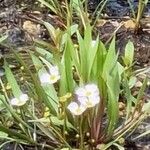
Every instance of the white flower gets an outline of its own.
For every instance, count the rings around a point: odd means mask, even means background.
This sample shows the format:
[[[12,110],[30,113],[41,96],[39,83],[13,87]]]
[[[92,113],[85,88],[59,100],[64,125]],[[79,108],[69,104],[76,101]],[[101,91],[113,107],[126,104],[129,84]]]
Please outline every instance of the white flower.
[[[79,105],[79,104],[75,102],[71,102],[68,106],[67,108],[71,111],[72,114],[77,115],[81,115],[86,109],[85,105],[81,105],[83,104]]]
[[[10,105],[19,106],[23,106],[29,99],[28,95],[26,94],[21,94],[19,98],[15,98],[11,99],[10,103],[12,104]]]
[[[97,85],[93,84],[87,84],[86,86],[78,88],[75,93],[76,93],[78,97],[78,101],[83,105],[84,105],[88,108],[93,107],[97,104],[99,103],[100,99],[99,93],[99,89],[98,89]]]
[[[43,73],[40,77],[41,84],[42,83],[47,83],[52,84],[56,82],[60,79],[60,76],[59,71],[57,66],[53,66],[49,68],[49,73]]]
[[[94,106],[100,102],[100,97],[98,96],[92,96],[88,97],[78,97],[78,101],[82,104],[80,105],[84,105],[88,108],[94,107]]]
[[[93,84],[89,84],[83,87],[78,88],[75,93],[76,93],[78,97],[90,97],[93,96],[91,97],[95,96],[99,96],[99,90],[97,86],[98,85]]]
[[[79,103],[79,104],[75,102],[70,103],[67,108],[75,115],[80,115],[88,108],[94,107],[94,106],[100,102],[99,90],[97,86],[98,85],[92,84],[88,84],[82,87],[79,87],[75,92],[75,93],[78,97],[77,96]]]

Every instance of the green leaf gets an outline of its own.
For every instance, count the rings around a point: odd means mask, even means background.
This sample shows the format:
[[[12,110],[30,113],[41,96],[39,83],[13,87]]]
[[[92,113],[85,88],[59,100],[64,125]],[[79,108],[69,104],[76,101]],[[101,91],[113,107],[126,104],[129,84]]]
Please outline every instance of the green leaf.
[[[14,130],[12,130],[8,128],[1,124],[0,125],[0,131],[1,131],[12,137],[18,137],[16,138],[21,139],[29,142],[33,144],[35,144],[35,142],[27,136],[20,133]]]
[[[7,80],[9,84],[10,85],[14,96],[19,99],[19,98],[22,93],[22,92],[18,84],[17,83],[17,82],[13,74],[8,65],[6,61],[5,60],[4,65],[5,71]]]
[[[137,79],[135,76],[131,76],[129,80],[129,88],[132,89],[130,88],[134,87],[135,83],[136,85]]]
[[[118,58],[115,51],[115,37],[114,37],[109,47],[109,49],[107,53],[106,58],[104,63],[102,76],[105,81],[107,81],[107,78],[114,68],[117,62],[117,58]]]
[[[43,23],[47,29],[54,43],[57,44],[55,43],[56,41],[56,31],[54,27],[49,23],[47,22],[43,22]]]
[[[139,91],[138,94],[136,101],[136,104],[138,104],[138,103],[141,99],[144,94],[144,92],[146,88],[148,80],[148,77],[146,77],[143,82],[142,86]]]
[[[104,64],[106,58],[107,52],[104,44],[100,41],[98,49],[97,57],[98,61],[97,64],[98,66],[97,71],[98,69],[98,74],[102,75]]]
[[[64,124],[64,120],[59,120],[58,117],[56,117],[52,116],[51,118],[50,116],[50,119],[54,125],[59,126],[63,126]],[[66,124],[67,128],[71,129],[76,130],[73,125],[69,122],[68,123],[68,120]]]
[[[42,57],[39,57],[42,61],[48,68],[52,67],[52,64],[48,61]]]
[[[55,89],[53,85],[47,84],[48,85],[43,85],[42,87],[47,95],[47,100],[49,101],[44,100],[45,102],[45,104],[47,104],[52,112],[58,112],[58,102],[57,91],[56,93]],[[38,73],[39,79],[40,77],[43,73],[48,73],[44,67],[42,63],[39,59],[39,58],[34,55],[35,54],[30,53],[32,60]]]
[[[132,109],[132,102],[135,102],[136,99],[132,96],[129,86],[129,84],[128,80],[124,77],[123,85],[125,94],[126,102],[127,100],[127,104],[126,111],[127,109],[126,117],[126,121],[128,119],[130,114],[132,110],[131,107]]]
[[[49,3],[44,0],[37,0],[47,7],[56,14],[57,14],[57,12],[55,8],[56,7],[54,7]]]
[[[95,59],[96,61],[96,56],[99,44],[99,38],[97,37],[96,41],[91,41],[91,44],[88,50],[88,56],[87,60],[88,64],[88,80],[90,80],[90,76],[93,66]]]
[[[124,73],[125,69],[118,61],[117,63],[119,76],[119,81],[121,82],[123,71]]]
[[[68,37],[68,40],[66,41],[66,45],[62,58],[61,62],[60,66],[61,64],[60,70],[61,68],[61,73],[60,88],[60,93],[61,95],[65,95],[68,92],[72,92],[74,87],[73,72],[72,68],[72,64],[71,51],[73,51],[74,48]]]
[[[66,34],[65,32],[62,36],[61,45],[65,44],[65,42],[66,42],[69,35],[72,36],[76,31],[77,33],[78,26],[79,25],[75,24],[73,25],[67,29]]]
[[[113,133],[115,126],[118,120],[118,100],[120,91],[120,87],[119,74],[118,69],[117,58],[118,58],[115,51],[115,37],[114,37],[109,47],[104,64],[103,70],[102,77],[104,80],[106,84],[107,88],[108,98],[108,102],[107,106],[108,116],[109,120],[107,133],[109,137],[111,137]]]
[[[48,60],[51,60],[53,57],[53,55],[48,51],[42,48],[38,47],[36,47],[36,51],[41,55]]]
[[[79,32],[77,32],[77,36],[79,45],[79,51],[80,65],[80,69],[81,81],[82,79],[84,83],[87,79],[87,73],[88,69],[87,62],[88,51],[85,46],[84,43],[84,41]]]
[[[4,132],[0,131],[0,137],[4,137],[2,138],[7,137],[8,137],[8,134]]]
[[[108,125],[108,129],[107,133],[110,138],[112,135],[118,120],[118,114],[119,110],[118,106],[118,102],[120,90],[120,87],[119,78],[117,64],[116,66],[109,77],[107,77],[107,81],[106,83],[108,90],[107,88],[108,92],[108,104],[107,108],[109,121]]]
[[[134,56],[134,46],[132,42],[130,41],[129,41],[126,46],[125,49],[125,51],[124,62],[126,66],[131,66],[133,62]]]

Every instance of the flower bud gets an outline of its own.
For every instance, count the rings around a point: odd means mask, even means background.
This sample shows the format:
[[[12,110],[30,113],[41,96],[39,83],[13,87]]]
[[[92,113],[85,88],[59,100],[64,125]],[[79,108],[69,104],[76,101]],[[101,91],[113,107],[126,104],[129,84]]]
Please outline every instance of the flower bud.
[[[80,137],[79,134],[76,134],[75,138],[76,137],[78,139]]]

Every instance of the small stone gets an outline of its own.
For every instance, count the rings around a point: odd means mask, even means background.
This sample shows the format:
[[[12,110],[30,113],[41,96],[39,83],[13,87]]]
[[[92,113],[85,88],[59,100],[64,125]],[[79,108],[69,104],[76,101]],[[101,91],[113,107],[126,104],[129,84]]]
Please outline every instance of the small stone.
[[[23,29],[25,30],[31,35],[35,37],[39,37],[38,36],[40,32],[40,26],[30,21],[25,21],[23,25]]]
[[[123,110],[125,108],[125,104],[123,102],[119,102],[119,110]]]
[[[139,88],[140,87],[142,86],[142,82],[141,81],[137,81],[135,85],[135,87]]]
[[[106,22],[107,21],[103,19],[99,19],[97,22],[96,26],[98,27],[102,27]]]
[[[112,21],[111,24],[115,27],[121,26],[119,25],[121,24],[117,21]]]
[[[25,42],[25,35],[24,31],[18,28],[13,28],[9,30],[8,35],[8,42],[10,45],[19,46],[23,45]]]
[[[124,22],[124,26],[128,29],[128,28],[133,29],[135,28],[135,22],[132,20],[126,20],[128,21]]]
[[[123,111],[119,111],[119,116],[122,117],[124,116],[124,112]]]

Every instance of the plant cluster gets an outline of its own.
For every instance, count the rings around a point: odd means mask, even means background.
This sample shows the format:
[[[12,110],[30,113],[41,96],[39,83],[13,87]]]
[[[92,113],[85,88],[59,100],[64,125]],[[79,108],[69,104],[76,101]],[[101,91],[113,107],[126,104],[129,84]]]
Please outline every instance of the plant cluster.
[[[65,30],[54,28],[50,23],[42,21],[49,32],[52,42],[48,43],[40,40],[35,40],[35,44],[34,51],[25,51],[29,56],[33,66],[32,71],[15,50],[12,50],[17,61],[20,65],[21,78],[17,79],[5,58],[4,63],[5,74],[0,77],[0,114],[0,138],[2,142],[0,148],[10,142],[15,142],[19,145],[24,144],[34,145],[36,148],[47,149],[65,150],[76,149],[85,150],[89,149],[105,150],[112,146],[122,150],[123,141],[126,135],[132,133],[139,123],[149,115],[150,102],[145,103],[143,96],[147,83],[147,77],[143,82],[143,84],[139,91],[137,96],[133,96],[132,91],[136,81],[136,73],[132,70],[134,55],[134,44],[130,41],[126,44],[124,56],[119,60],[115,45],[115,36],[112,40],[109,46],[102,43],[97,35],[96,39],[93,36],[93,26],[91,26],[87,15],[82,13],[81,18],[84,28],[82,32],[77,24],[73,24],[69,21]],[[51,1],[52,4],[39,0],[53,10],[53,6],[61,6],[56,4],[57,1]],[[119,104],[122,100],[126,106],[123,108],[124,114],[122,118],[119,113],[120,111]],[[2,37],[0,40],[1,42],[6,38]],[[28,73],[29,79],[24,75]],[[147,132],[140,136],[142,136],[149,133]],[[78,6],[78,12],[81,12],[79,8]]]

